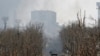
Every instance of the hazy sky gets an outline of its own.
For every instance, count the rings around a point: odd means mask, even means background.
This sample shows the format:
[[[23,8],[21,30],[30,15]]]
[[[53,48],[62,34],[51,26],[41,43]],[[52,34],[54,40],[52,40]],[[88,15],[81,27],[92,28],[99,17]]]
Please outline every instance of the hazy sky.
[[[86,10],[87,16],[87,17],[89,16],[93,16],[91,17],[97,18],[97,11],[96,7],[97,9],[96,4],[97,0],[0,0],[0,17],[4,16],[8,16],[11,18],[9,19],[17,18],[15,19],[19,19],[21,20],[23,24],[25,24],[29,22],[31,18],[31,11],[38,10],[51,10],[57,12],[57,21],[61,24],[65,23],[69,23],[70,21],[75,20],[76,16],[76,13],[80,10],[78,9]]]

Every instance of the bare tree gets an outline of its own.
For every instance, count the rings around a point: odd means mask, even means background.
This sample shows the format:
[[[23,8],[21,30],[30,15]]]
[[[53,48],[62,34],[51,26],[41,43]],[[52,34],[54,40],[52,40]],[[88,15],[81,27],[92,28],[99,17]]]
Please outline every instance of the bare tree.
[[[62,38],[63,42],[63,50],[66,54],[67,49],[71,55],[72,56],[97,56],[97,51],[96,46],[98,42],[99,36],[99,31],[98,27],[91,28],[85,27],[85,15],[82,19],[80,15],[80,18],[78,13],[77,15],[78,21],[80,23],[77,24],[75,23],[69,26],[65,27],[63,27],[60,33],[60,37]],[[84,21],[81,21],[82,20]]]
[[[27,27],[26,28],[26,29],[20,31],[17,29],[13,29],[11,28],[7,29],[1,33],[0,34],[0,54],[1,52],[0,56],[42,56],[42,44],[43,42],[42,37],[43,39],[42,33],[43,35],[42,30],[42,26],[40,25],[31,25]]]

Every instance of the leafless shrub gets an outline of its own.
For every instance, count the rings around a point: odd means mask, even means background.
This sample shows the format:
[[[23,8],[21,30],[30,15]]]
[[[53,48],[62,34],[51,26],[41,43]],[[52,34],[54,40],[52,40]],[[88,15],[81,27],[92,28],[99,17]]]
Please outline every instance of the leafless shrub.
[[[0,56],[42,56],[42,47],[43,49],[42,45],[43,41],[42,36],[43,38],[42,34],[43,36],[42,29],[42,25],[31,25],[27,27],[25,27],[27,28],[21,31],[18,30],[20,29],[8,29],[4,31],[3,30],[0,34]]]
[[[63,41],[63,50],[66,54],[67,50],[68,50],[71,55],[72,56],[97,56],[97,50],[96,46],[97,44],[100,40],[97,39],[100,39],[99,36],[100,38],[100,29],[97,27],[92,28],[86,27],[85,26],[85,21],[84,23],[85,19],[85,15],[83,18],[79,18],[79,16],[77,13],[78,22],[80,23],[77,24],[75,23],[69,26],[65,27],[64,26],[60,32],[60,36]],[[81,21],[82,20],[84,21]]]

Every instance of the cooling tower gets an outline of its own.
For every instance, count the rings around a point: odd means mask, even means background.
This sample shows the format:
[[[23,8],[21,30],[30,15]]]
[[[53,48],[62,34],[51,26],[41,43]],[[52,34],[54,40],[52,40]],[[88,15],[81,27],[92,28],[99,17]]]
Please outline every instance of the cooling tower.
[[[57,32],[59,28],[58,24],[56,22],[56,13],[52,11],[45,11],[42,10],[38,11],[33,11],[31,15],[31,19],[33,20],[31,20],[34,24],[38,23],[42,23],[43,25],[44,33],[49,34],[47,35],[52,36],[57,35]]]

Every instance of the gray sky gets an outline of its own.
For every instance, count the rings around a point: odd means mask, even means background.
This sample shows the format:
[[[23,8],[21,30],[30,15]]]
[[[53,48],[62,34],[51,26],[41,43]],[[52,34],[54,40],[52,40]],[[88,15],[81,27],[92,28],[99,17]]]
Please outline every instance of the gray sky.
[[[18,20],[19,18],[22,22],[22,23],[26,24],[25,23],[29,22],[31,15],[30,17],[31,11],[38,10],[51,10],[57,12],[58,17],[57,15],[57,21],[61,24],[66,23],[67,25],[69,21],[72,21],[76,19],[72,19],[76,17],[77,10],[78,11],[80,10],[78,9],[86,10],[87,12],[87,17],[91,15],[92,16],[95,18],[97,18],[97,11],[96,7],[97,9],[96,5],[96,1],[100,1],[98,0],[0,0],[0,17],[5,16],[10,16],[10,18],[13,18],[15,13]],[[16,14],[15,12],[16,10]]]
[[[73,18],[76,18],[76,13],[80,10],[78,9],[86,10],[87,14],[87,17],[92,16],[95,18],[97,18],[97,11],[96,2],[100,0],[0,0],[0,17],[5,16],[9,16],[9,17],[11,20],[12,22],[12,20],[15,16],[18,20],[19,18],[23,24],[25,24],[29,22],[31,18],[31,11],[38,10],[51,10],[57,12],[57,20],[59,23],[60,24],[64,24],[64,23],[68,24],[69,22],[70,21],[77,20]]]
[[[7,15],[11,13],[9,12],[13,12],[11,11],[13,10],[17,7],[20,2],[20,0],[0,0],[0,16],[9,16]]]

